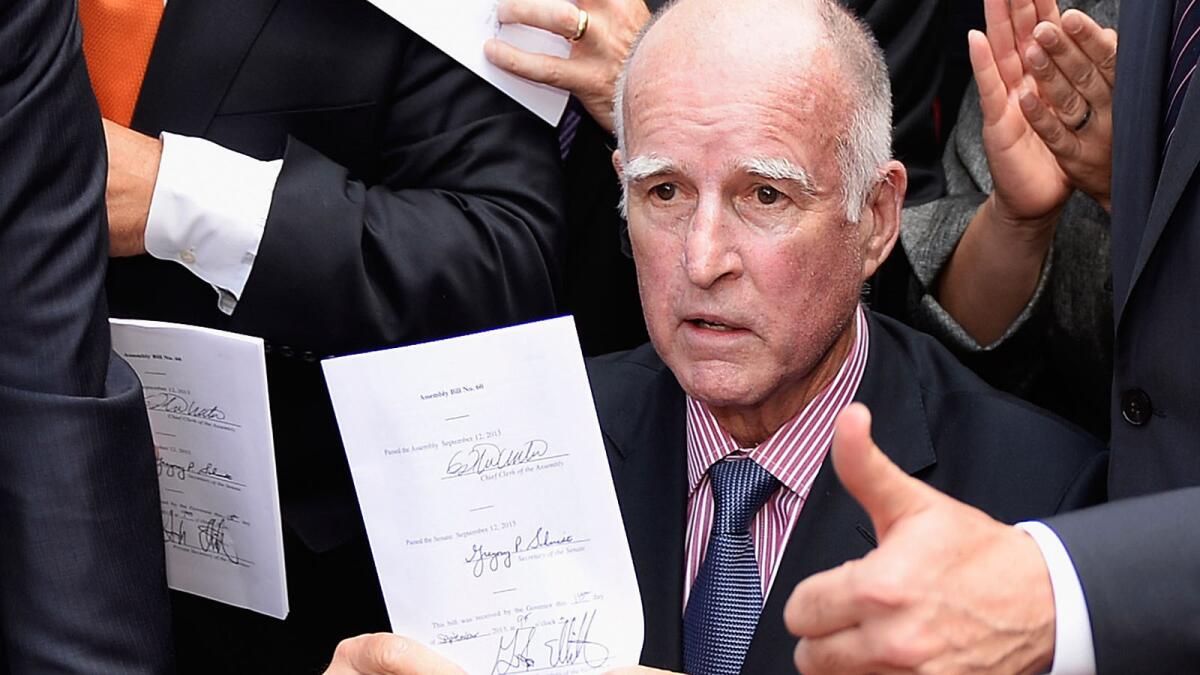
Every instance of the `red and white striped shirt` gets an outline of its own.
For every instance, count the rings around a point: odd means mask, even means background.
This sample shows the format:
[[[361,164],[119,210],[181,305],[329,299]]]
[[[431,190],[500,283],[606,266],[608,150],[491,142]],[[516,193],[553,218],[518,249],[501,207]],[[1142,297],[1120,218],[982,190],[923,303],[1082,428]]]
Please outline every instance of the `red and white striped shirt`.
[[[868,327],[861,305],[856,312],[854,342],[835,378],[822,392],[764,442],[752,449],[741,449],[730,435],[720,427],[706,405],[687,396],[687,442],[689,483],[688,522],[686,537],[684,608],[704,558],[713,521],[713,497],[708,469],[717,462],[732,455],[753,459],[781,482],[782,486],[755,516],[751,529],[765,599],[768,595],[788,539],[831,444],[836,416],[852,401],[861,381],[868,355]]]

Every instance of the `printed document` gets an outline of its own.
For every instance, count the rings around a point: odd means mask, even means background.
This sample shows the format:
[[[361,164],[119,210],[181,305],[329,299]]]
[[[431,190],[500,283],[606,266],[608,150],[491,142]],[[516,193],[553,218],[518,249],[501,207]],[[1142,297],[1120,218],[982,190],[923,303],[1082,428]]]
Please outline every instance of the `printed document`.
[[[113,319],[111,323],[114,350],[130,364],[141,379],[156,451],[168,582],[171,588],[283,619],[288,613],[280,512],[262,340],[204,328],[165,323]]]
[[[496,37],[525,51],[565,58],[570,54],[570,43],[560,36],[524,25],[500,24],[495,11],[499,0],[454,0],[450,2],[415,2],[411,0],[369,0],[377,7],[402,24],[536,114],[552,126],[557,126],[570,96],[567,91],[538,83],[513,75],[491,64],[484,56],[483,48],[487,40]]]
[[[585,673],[638,663],[643,639],[643,619],[639,592],[573,321],[568,317],[420,345],[329,360],[323,364],[394,632],[425,642],[472,674]]]

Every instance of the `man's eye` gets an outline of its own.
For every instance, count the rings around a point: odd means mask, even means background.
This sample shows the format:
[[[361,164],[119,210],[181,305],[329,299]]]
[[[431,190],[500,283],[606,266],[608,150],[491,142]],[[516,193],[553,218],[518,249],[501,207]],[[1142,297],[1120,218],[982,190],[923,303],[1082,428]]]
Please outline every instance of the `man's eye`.
[[[670,201],[675,197],[677,190],[673,184],[665,183],[653,187],[651,191],[656,198],[662,201]]]
[[[759,202],[764,205],[771,205],[776,203],[780,197],[781,193],[773,187],[767,186],[760,186],[756,188],[756,196]]]

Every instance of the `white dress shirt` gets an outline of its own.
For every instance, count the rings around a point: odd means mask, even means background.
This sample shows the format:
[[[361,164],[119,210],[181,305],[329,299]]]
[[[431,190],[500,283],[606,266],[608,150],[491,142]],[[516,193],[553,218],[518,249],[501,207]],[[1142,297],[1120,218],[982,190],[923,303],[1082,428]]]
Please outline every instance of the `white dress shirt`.
[[[1090,623],[1090,617],[1081,583],[1066,548],[1053,530],[1041,522],[1032,521],[1020,523],[1016,526],[1031,536],[1039,548],[1049,571],[1055,605],[1055,652],[1050,675],[1094,675],[1096,671],[1093,638]]]
[[[232,314],[248,280],[261,241],[275,186],[282,167],[282,160],[260,161],[225,148],[207,140],[162,133],[163,149],[145,232],[145,245],[148,253],[157,258],[177,262],[214,287],[218,295],[218,306],[223,313]]]

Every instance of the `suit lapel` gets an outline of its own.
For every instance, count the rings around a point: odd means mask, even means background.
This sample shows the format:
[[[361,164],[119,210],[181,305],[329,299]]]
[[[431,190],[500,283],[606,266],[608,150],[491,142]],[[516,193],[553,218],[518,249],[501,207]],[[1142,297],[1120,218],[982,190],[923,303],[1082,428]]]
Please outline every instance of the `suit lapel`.
[[[869,517],[838,482],[831,459],[827,457],[816,479],[790,537],[742,669],[742,673],[793,675],[792,647],[796,640],[787,632],[783,622],[783,609],[795,585],[807,577],[867,554],[875,546],[875,537]],[[907,357],[871,315],[870,349],[867,366],[855,400],[866,404],[873,412],[873,436],[890,458],[910,475],[932,466],[936,461],[923,404],[918,377]]]
[[[1164,161],[1161,175],[1147,221],[1147,229],[1140,245],[1132,276],[1130,294],[1149,260],[1158,241],[1169,222],[1180,199],[1200,163],[1200,86],[1192,86],[1186,93],[1178,120],[1174,137]]]
[[[657,370],[622,363],[620,367],[592,368],[593,386],[600,423],[610,449],[610,463],[642,598],[646,632],[641,663],[671,670],[682,670],[682,607],[687,488],[686,451],[686,411],[683,393],[669,370],[650,353],[650,360],[657,363]]]
[[[1175,188],[1165,189],[1159,179],[1162,143],[1161,133],[1173,3],[1169,0],[1122,3],[1120,19],[1123,47],[1120,51],[1114,107],[1113,167],[1122,172],[1113,174],[1113,275],[1116,322],[1120,322],[1126,302],[1136,281],[1170,216],[1170,212],[1178,198]],[[1161,175],[1164,182],[1187,181],[1169,162],[1184,163],[1184,157],[1170,157]],[[1195,129],[1188,129],[1188,117],[1181,114],[1178,135],[1186,131],[1194,137]],[[1185,147],[1184,138],[1177,138],[1174,147]],[[1191,106],[1195,106],[1194,89],[1189,96]]]
[[[165,130],[199,137],[205,133],[250,48],[279,0],[168,0],[133,118],[133,128],[154,135]]]

